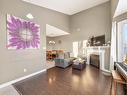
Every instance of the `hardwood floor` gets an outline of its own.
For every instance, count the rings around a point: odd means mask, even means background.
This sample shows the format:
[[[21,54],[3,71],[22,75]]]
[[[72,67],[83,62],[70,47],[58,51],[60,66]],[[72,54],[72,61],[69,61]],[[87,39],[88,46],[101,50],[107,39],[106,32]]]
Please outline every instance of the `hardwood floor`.
[[[72,70],[71,66],[65,69],[55,67],[48,70],[48,71],[25,80],[15,84],[14,85],[22,94],[23,95],[110,95],[111,83],[111,77],[107,76],[106,76],[100,71],[96,68],[91,66],[86,66],[86,68],[82,71],[76,70]]]

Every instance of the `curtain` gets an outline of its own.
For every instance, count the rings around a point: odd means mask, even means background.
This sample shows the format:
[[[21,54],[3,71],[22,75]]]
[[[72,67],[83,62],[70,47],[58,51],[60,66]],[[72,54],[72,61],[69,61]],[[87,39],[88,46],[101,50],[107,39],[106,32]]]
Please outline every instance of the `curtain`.
[[[116,52],[117,54],[116,50],[117,52],[116,48],[117,48],[116,44],[117,46],[116,42],[117,44],[117,23],[116,22],[112,22],[112,26],[111,39],[111,52],[110,57],[111,55],[110,60],[110,70],[113,70],[114,68],[114,63],[117,59]]]

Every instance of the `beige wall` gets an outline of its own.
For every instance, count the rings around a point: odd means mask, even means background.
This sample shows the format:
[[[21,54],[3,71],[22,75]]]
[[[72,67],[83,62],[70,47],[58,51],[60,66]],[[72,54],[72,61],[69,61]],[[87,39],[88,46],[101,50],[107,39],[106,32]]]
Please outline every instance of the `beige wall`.
[[[17,78],[22,77],[29,74],[39,71],[45,68],[46,59],[45,56],[45,51],[42,47],[46,47],[46,38],[45,34],[46,28],[46,24],[49,24],[57,27],[63,30],[68,31],[69,31],[69,16],[65,15],[61,13],[46,9],[47,8],[37,7],[37,6],[26,3],[21,0],[0,0],[0,84],[13,80]],[[35,18],[33,21],[40,25],[41,31],[41,48],[38,50],[8,50],[6,47],[7,43],[6,26],[6,13],[14,15],[21,18],[28,20],[25,16],[28,13],[32,13]],[[24,68],[28,69],[26,73],[23,72]]]
[[[71,16],[70,19],[70,28],[71,32],[70,32],[71,34],[70,35],[58,37],[54,38],[54,39],[56,42],[55,48],[58,49],[62,49],[72,52],[72,43],[75,41],[80,41],[87,40],[89,36],[97,36],[105,34],[106,36],[106,42],[110,40],[111,28],[111,13],[110,2],[109,2],[102,4],[92,8],[86,10]],[[62,42],[60,45],[58,42],[60,39]]]

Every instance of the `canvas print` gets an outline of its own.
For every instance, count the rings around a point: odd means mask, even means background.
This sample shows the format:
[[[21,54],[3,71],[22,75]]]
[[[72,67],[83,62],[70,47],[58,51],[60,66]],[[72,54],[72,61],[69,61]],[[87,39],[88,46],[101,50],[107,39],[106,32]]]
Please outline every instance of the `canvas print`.
[[[7,44],[8,49],[39,49],[40,47],[40,26],[37,24],[33,22],[27,21],[11,15],[7,15],[7,30],[8,46]]]

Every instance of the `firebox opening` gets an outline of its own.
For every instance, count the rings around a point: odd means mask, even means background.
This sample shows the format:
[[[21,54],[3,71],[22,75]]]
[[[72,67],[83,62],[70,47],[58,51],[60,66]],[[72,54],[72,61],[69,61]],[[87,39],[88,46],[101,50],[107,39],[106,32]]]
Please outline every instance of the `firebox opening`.
[[[99,69],[100,68],[100,64],[99,55],[93,54],[91,54],[90,57],[90,65],[91,65]]]

